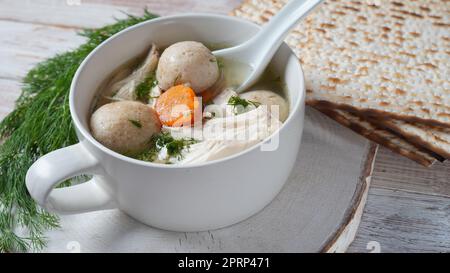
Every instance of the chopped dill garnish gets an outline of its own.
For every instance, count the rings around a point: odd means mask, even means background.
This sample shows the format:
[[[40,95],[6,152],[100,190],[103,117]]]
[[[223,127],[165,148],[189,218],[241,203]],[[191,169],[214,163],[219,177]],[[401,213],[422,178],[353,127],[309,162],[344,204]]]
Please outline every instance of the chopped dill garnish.
[[[192,139],[176,139],[169,134],[171,133],[164,132],[157,135],[153,136],[151,141],[152,145],[158,152],[160,151],[165,147],[167,150],[169,156],[172,157],[177,157],[181,156],[181,153],[183,149],[187,148],[191,145],[196,143],[196,140]]]
[[[114,91],[109,97],[112,98],[113,98],[118,94],[119,90]]]
[[[244,99],[238,96],[231,96],[227,104],[230,105],[234,107],[234,112],[235,114],[239,114],[243,113],[248,106],[252,105],[257,108],[258,107],[261,105],[260,103]]]
[[[158,153],[153,149],[149,149],[151,150],[146,151],[135,157],[134,158],[142,161],[153,162],[157,159]]]
[[[146,11],[140,17],[129,15],[127,19],[119,20],[113,24],[97,29],[82,30],[79,34],[87,38],[87,42],[74,50],[60,54],[35,66],[24,78],[21,97],[17,100],[15,110],[0,122],[0,252],[15,252],[38,251],[45,247],[46,243],[45,231],[59,226],[58,217],[37,206],[29,194],[25,185],[25,177],[28,169],[38,158],[52,151],[75,144],[78,140],[71,119],[69,107],[69,91],[73,76],[81,63],[91,51],[104,41],[116,33],[132,25],[157,17]],[[70,185],[69,181],[62,185]]]
[[[182,155],[182,151],[189,148],[193,144],[197,143],[197,141],[193,139],[175,139],[170,133],[166,132],[162,132],[153,136],[150,141],[150,149],[137,157],[136,159],[147,161],[155,161],[157,158],[159,153],[162,149],[166,148],[168,157],[176,158],[181,159]]]
[[[133,124],[134,126],[138,128],[142,128],[142,125],[139,121],[135,120],[129,119],[129,122]]]
[[[223,59],[221,58],[216,58],[216,60],[219,70],[223,70],[225,65]]]
[[[141,101],[146,102],[151,98],[150,93],[152,88],[154,88],[158,83],[156,79],[155,73],[151,73],[153,74],[149,76],[142,82],[136,87],[135,92],[136,98]]]
[[[173,84],[171,85],[176,86],[178,81],[180,80],[182,76],[179,74],[178,74],[176,78],[174,80]]]

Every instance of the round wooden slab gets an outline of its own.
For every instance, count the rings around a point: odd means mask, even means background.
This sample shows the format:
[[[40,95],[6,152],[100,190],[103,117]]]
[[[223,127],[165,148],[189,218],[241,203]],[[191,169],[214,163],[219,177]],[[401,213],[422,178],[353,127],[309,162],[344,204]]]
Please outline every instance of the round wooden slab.
[[[227,228],[207,232],[191,233],[180,233],[164,231],[146,226],[134,220],[118,210],[105,211],[79,215],[61,216],[61,229],[48,232],[49,243],[45,251],[50,252],[341,252],[345,251],[355,236],[367,195],[373,159],[377,149],[363,138],[344,128],[312,109],[308,109],[303,140],[296,166],[283,190],[270,205],[258,214],[240,223]]]

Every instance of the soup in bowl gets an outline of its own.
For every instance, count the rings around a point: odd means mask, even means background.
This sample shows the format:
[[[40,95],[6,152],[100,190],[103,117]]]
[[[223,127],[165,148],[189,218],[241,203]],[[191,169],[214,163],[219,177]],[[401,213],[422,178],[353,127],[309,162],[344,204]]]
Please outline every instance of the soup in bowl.
[[[258,26],[246,21],[226,16],[202,14],[189,14],[151,20],[127,29],[110,38],[91,53],[81,65],[73,80],[70,96],[70,110],[80,143],[51,153],[39,159],[27,172],[26,183],[31,196],[44,208],[61,213],[78,213],[106,209],[118,208],[135,219],[152,226],[173,231],[197,231],[220,228],[243,220],[265,207],[278,193],[288,178],[298,153],[303,128],[305,89],[301,67],[297,58],[286,44],[281,46],[260,82],[247,92],[238,95],[234,90],[248,67],[237,60],[219,60],[210,52],[215,49],[239,44],[247,40],[259,30]],[[67,188],[54,189],[60,182],[81,174],[94,175],[91,181]]]
[[[171,45],[162,51],[153,43],[144,57],[136,58],[117,69],[102,85],[93,106],[94,111],[90,121],[91,132],[95,139],[111,150],[140,160],[157,163],[181,165],[202,163],[226,157],[244,150],[264,140],[279,129],[289,115],[289,105],[281,77],[268,69],[259,82],[250,91],[237,95],[236,89],[250,70],[249,66],[236,60],[225,60],[216,58],[208,47],[198,41],[183,41]]]

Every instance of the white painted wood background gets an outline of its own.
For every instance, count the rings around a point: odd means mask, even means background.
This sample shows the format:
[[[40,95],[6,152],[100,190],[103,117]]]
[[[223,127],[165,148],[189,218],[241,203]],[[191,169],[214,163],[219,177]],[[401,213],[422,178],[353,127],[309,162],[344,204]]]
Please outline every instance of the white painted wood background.
[[[14,102],[20,91],[20,79],[36,63],[57,53],[73,48],[83,42],[83,38],[76,36],[76,31],[84,27],[96,27],[113,21],[112,17],[125,17],[121,11],[138,14],[142,12],[143,7],[161,15],[185,12],[209,12],[226,13],[239,4],[241,0],[137,0],[131,1],[119,0],[0,0],[0,119],[13,109]],[[373,249],[383,252],[450,252],[450,163],[426,169],[410,161],[381,148],[377,157],[367,204],[364,212],[360,229],[354,242],[349,249],[350,252],[368,252]]]

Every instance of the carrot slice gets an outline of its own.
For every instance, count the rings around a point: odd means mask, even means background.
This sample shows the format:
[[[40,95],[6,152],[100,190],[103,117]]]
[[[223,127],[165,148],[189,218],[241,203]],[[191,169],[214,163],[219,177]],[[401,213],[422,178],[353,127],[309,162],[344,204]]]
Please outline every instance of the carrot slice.
[[[157,99],[155,109],[158,114],[161,121],[164,125],[172,127],[179,127],[193,124],[194,118],[194,114],[199,105],[195,92],[191,88],[184,85],[179,85],[171,88],[165,92]]]

